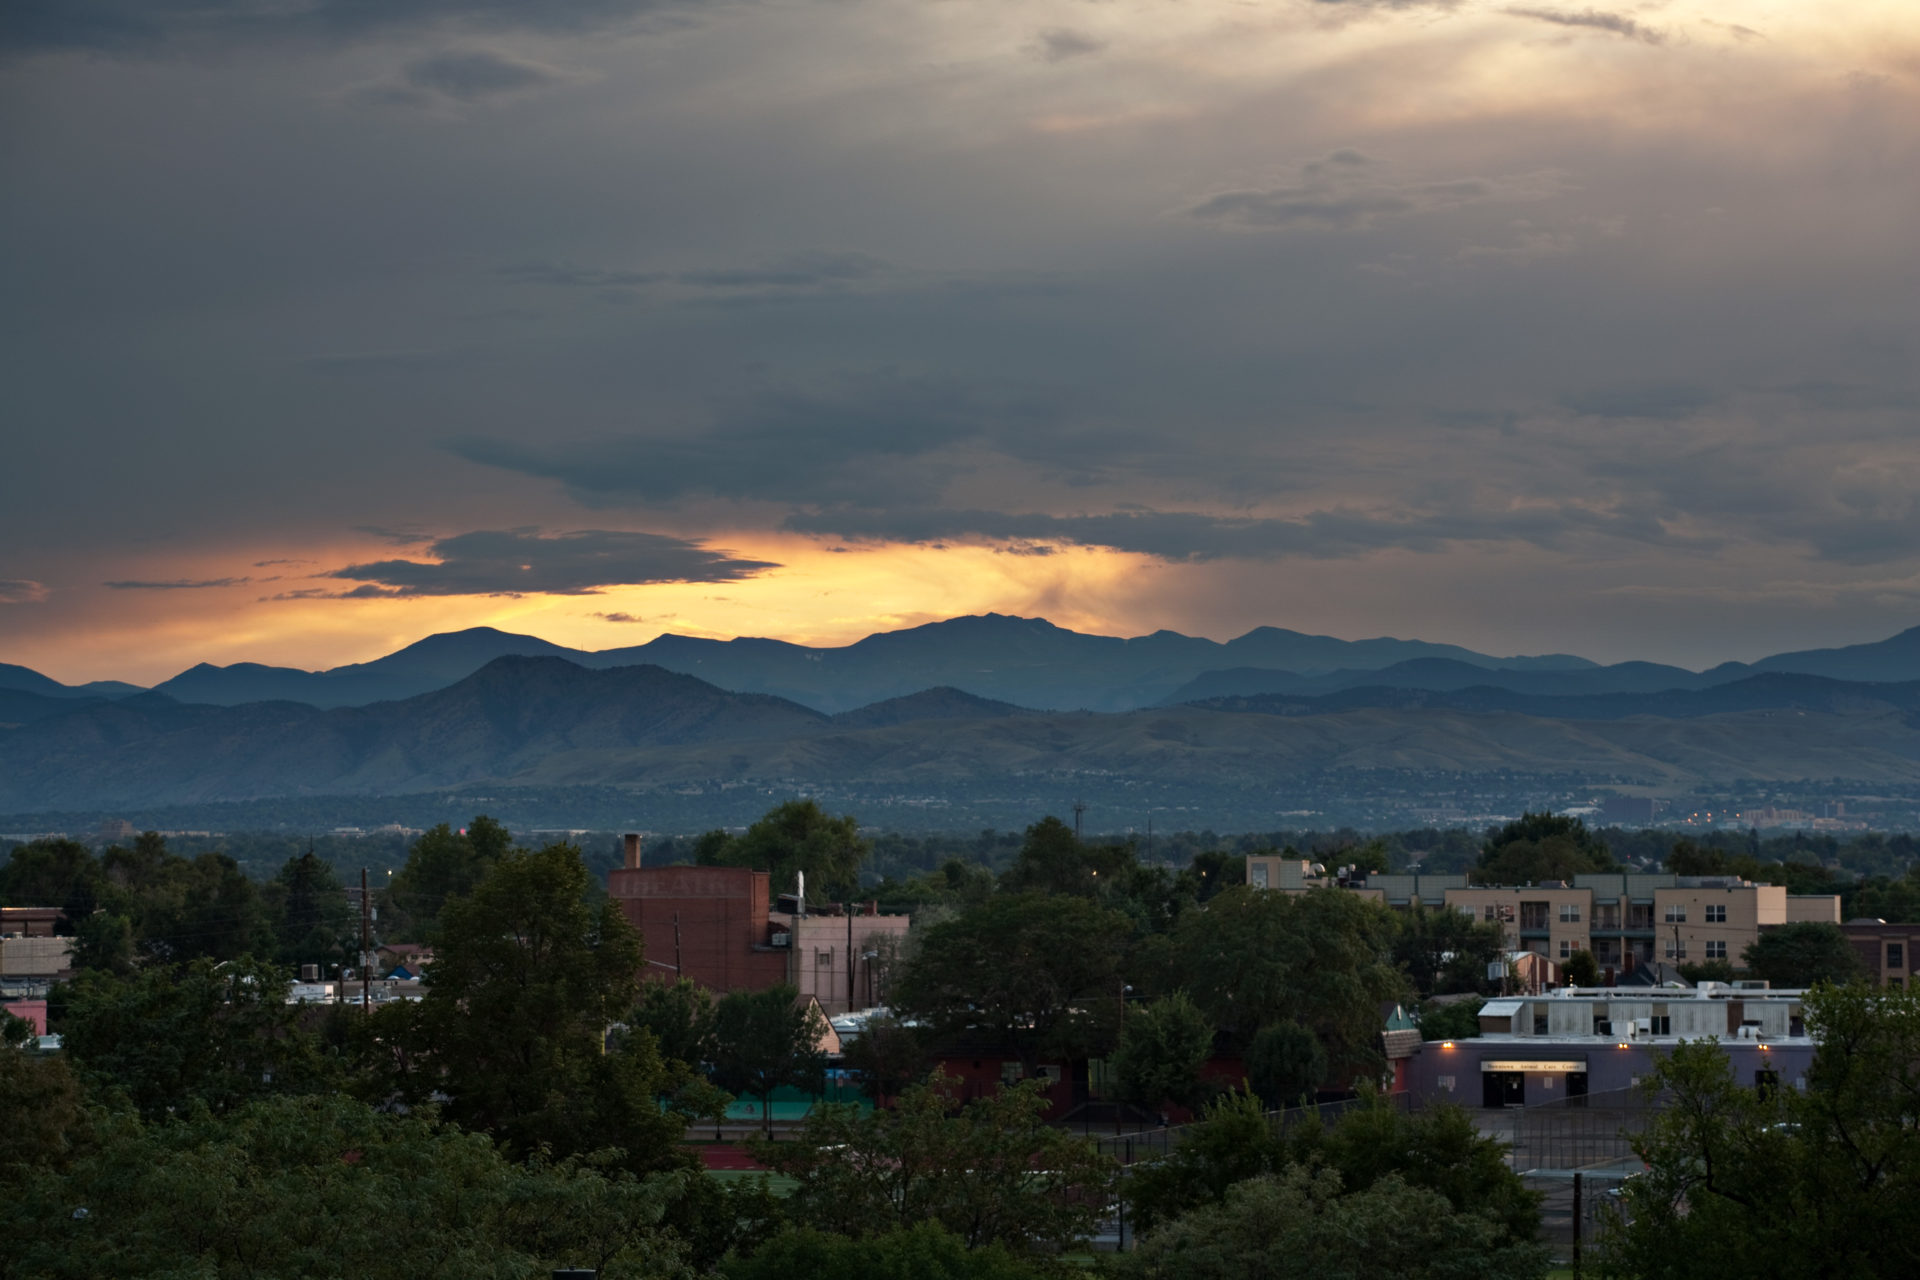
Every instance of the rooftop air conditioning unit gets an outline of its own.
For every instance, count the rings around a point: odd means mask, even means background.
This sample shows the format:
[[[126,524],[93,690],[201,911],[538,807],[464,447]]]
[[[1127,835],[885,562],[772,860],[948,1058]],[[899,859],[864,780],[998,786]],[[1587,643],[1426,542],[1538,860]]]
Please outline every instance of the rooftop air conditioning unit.
[[[787,931],[776,931],[771,934],[771,945],[775,947],[787,947],[791,945],[792,934]]]

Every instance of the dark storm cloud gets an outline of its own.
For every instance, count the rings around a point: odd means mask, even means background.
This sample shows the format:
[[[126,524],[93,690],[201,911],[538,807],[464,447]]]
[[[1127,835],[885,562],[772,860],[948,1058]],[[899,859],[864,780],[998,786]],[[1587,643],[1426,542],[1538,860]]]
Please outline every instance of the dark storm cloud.
[[[120,580],[104,582],[103,586],[118,590],[192,590],[229,587],[252,581],[250,577],[229,577],[216,579],[135,580]]]
[[[416,545],[433,541],[433,535],[421,530],[365,524],[354,526],[355,531],[365,533],[395,545]]]
[[[880,258],[857,252],[816,250],[793,253],[755,265],[672,271],[652,271],[599,268],[563,263],[527,263],[501,267],[498,274],[525,281],[559,287],[599,290],[671,284],[694,290],[729,291],[741,290],[832,291],[851,284],[899,274],[898,268]]]
[[[40,582],[29,579],[0,579],[0,604],[14,604],[37,603],[46,599],[49,594],[48,589]]]
[[[1224,225],[1255,229],[1320,228],[1346,230],[1368,227],[1380,219],[1506,200],[1536,200],[1557,194],[1563,185],[1560,175],[1546,171],[1498,178],[1471,176],[1435,181],[1393,182],[1366,155],[1351,149],[1341,149],[1301,166],[1299,182],[1268,188],[1230,190],[1214,194],[1187,208],[1188,216]]]
[[[406,66],[403,73],[407,84],[417,89],[430,91],[464,102],[473,102],[492,97],[516,94],[564,81],[567,77],[553,68],[530,60],[485,50],[450,50],[413,61]]]
[[[560,594],[575,595],[594,594],[606,587],[655,583],[737,581],[779,566],[775,563],[737,558],[690,540],[641,532],[593,530],[547,535],[533,529],[479,531],[438,539],[429,549],[435,561],[389,560],[350,565],[319,576],[363,583],[339,597]]]
[[[769,393],[700,433],[634,435],[561,444],[487,438],[453,441],[448,448],[469,461],[562,482],[575,497],[596,505],[624,502],[667,502],[695,495],[757,500],[867,503],[917,494],[931,499],[937,489],[939,467],[921,466],[904,475],[897,464],[982,436],[989,409],[979,395],[949,385],[890,378],[858,379],[832,393]],[[998,413],[1018,421],[1017,407],[1001,405]]]
[[[1672,421],[1691,417],[1714,404],[1718,398],[1711,390],[1688,384],[1657,384],[1653,385],[1603,388],[1565,395],[1562,400],[1563,405],[1584,417],[1631,418]]]
[[[1515,7],[1504,10],[1510,15],[1567,27],[1588,28],[1608,32],[1650,44],[1662,44],[1666,38],[1664,32],[1643,25],[1633,18],[1611,12],[1589,9],[1577,12]]]
[[[1202,513],[1131,510],[1107,514],[1060,516],[1050,514],[938,509],[839,510],[791,515],[785,527],[796,532],[926,544],[968,538],[1014,540],[1024,546],[1061,542],[1141,553],[1172,561],[1204,561],[1229,558],[1265,560],[1287,557],[1342,558],[1388,548],[1432,552],[1462,541],[1523,542],[1551,548],[1579,534],[1597,534],[1654,543],[1672,541],[1659,522],[1635,511],[1598,511],[1562,504],[1489,511],[1437,511],[1387,518],[1341,509],[1314,512],[1299,518],[1243,518]]]
[[[307,0],[303,3],[275,3],[270,0],[10,0],[4,21],[0,21],[0,51],[16,53],[76,49],[138,55],[198,44],[222,45],[283,40],[355,40],[395,30],[457,24],[492,30],[518,30],[564,34],[596,31],[654,13],[692,7],[693,0],[451,0]]]
[[[1046,62],[1056,63],[1097,53],[1107,48],[1106,42],[1086,34],[1065,28],[1053,28],[1041,32],[1034,47],[1035,54]]]

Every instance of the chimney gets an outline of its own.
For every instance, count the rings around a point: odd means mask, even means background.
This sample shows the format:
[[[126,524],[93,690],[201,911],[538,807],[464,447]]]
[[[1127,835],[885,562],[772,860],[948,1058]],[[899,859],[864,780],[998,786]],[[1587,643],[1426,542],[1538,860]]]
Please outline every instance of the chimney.
[[[641,865],[641,844],[642,838],[639,833],[628,832],[623,835],[624,848],[624,868],[629,869],[638,869]]]

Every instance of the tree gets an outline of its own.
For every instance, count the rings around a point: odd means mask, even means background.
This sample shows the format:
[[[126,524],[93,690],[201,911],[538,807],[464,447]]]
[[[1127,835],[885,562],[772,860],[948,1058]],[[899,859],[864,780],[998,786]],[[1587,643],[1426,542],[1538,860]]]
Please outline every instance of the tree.
[[[123,976],[132,971],[135,959],[135,948],[132,922],[127,916],[103,911],[98,911],[77,923],[71,963],[76,970],[95,970]]]
[[[1094,845],[1081,842],[1071,827],[1053,815],[1026,828],[1024,842],[1013,864],[1000,876],[1000,888],[1007,892],[1035,892],[1095,897],[1122,891],[1127,873],[1137,865],[1131,850],[1123,845]]]
[[[1506,1239],[1497,1223],[1474,1210],[1458,1211],[1436,1192],[1408,1184],[1396,1173],[1362,1189],[1347,1191],[1337,1171],[1296,1166],[1231,1186],[1222,1204],[1201,1207],[1144,1238],[1139,1249],[1116,1259],[1115,1274],[1144,1280],[1319,1280],[1341,1276],[1388,1276],[1438,1280],[1472,1276],[1493,1280],[1534,1280],[1546,1273],[1548,1254],[1543,1245]]]
[[[1362,1104],[1346,1111],[1330,1126],[1311,1121],[1292,1130],[1286,1143],[1288,1160],[1301,1165],[1321,1165],[1337,1170],[1347,1191],[1365,1190],[1392,1178],[1443,1196],[1453,1212],[1482,1214],[1499,1224],[1507,1243],[1533,1242],[1539,1231],[1542,1196],[1527,1189],[1522,1179],[1508,1164],[1506,1143],[1481,1134],[1468,1110],[1443,1103],[1412,1114],[1395,1105],[1391,1099],[1369,1089],[1362,1092]]]
[[[1121,993],[1120,963],[1129,928],[1125,917],[1085,899],[1027,893],[998,895],[970,911],[925,930],[896,987],[896,1004],[906,1013],[925,1019],[942,1033],[972,1028],[995,1034],[1012,1047],[1030,1076],[1044,1054],[1084,1055],[1101,1028],[1101,1011],[1118,1003]]]
[[[447,902],[473,893],[495,863],[512,849],[511,835],[503,825],[483,815],[475,817],[464,831],[455,831],[445,822],[421,834],[412,845],[406,862],[393,878],[386,896],[399,918],[393,922],[399,932],[423,938],[433,931]]]
[[[1865,968],[1840,926],[1825,922],[1796,922],[1769,928],[1743,950],[1742,959],[1752,976],[1769,981],[1773,987],[1806,988],[1821,982],[1847,983],[1865,978]]]
[[[1201,1080],[1200,1072],[1212,1054],[1214,1035],[1212,1024],[1184,993],[1174,993],[1129,1014],[1111,1064],[1123,1100],[1145,1107],[1156,1107],[1164,1100],[1186,1107],[1194,1107],[1213,1090]]]
[[[1200,1120],[1187,1130],[1184,1140],[1162,1160],[1133,1166],[1125,1185],[1136,1229],[1141,1236],[1199,1206],[1223,1202],[1231,1185],[1283,1168],[1286,1153],[1257,1096],[1250,1091],[1234,1091],[1219,1096],[1203,1110]]]
[[[435,1125],[428,1116],[384,1114],[340,1096],[262,1098],[227,1116],[195,1115],[149,1127],[113,1116],[100,1142],[63,1171],[37,1170],[10,1196],[0,1197],[1,1273],[66,1280],[100,1276],[280,1277],[291,1280],[487,1277],[492,1280],[541,1275],[558,1266],[588,1267],[607,1277],[666,1277],[683,1275],[676,1242],[657,1225],[681,1184],[677,1175],[640,1179],[583,1160],[510,1163],[485,1137]]]
[[[330,863],[310,852],[287,860],[267,890],[280,963],[294,966],[305,963],[325,964],[342,960],[357,949],[357,920]]]
[[[1806,1024],[1818,1044],[1803,1088],[1760,1089],[1737,1077],[1729,1054],[1712,1041],[1682,1043],[1658,1062],[1642,1088],[1666,1101],[1635,1148],[1649,1167],[1624,1185],[1623,1212],[1607,1239],[1608,1260],[1615,1272],[1658,1280],[1711,1280],[1758,1275],[1840,1275],[1870,1279],[1920,1274],[1920,1237],[1889,1225],[1920,1220],[1920,993],[1908,989],[1875,989],[1862,985],[1818,988],[1806,998]]]
[[[784,1086],[815,1093],[823,1091],[825,1056],[818,1044],[825,1030],[816,1007],[800,999],[797,988],[782,984],[757,992],[730,992],[715,1007],[713,1021],[713,1081],[724,1089],[760,1099],[766,1131],[770,1134],[773,1093]]]
[[[876,1103],[884,1103],[921,1078],[927,1070],[928,1061],[925,1042],[918,1028],[895,1017],[869,1017],[856,1036],[843,1040],[843,1063],[859,1080],[862,1091]]]
[[[1458,1040],[1476,1037],[1480,1034],[1478,1014],[1485,1000],[1477,995],[1463,999],[1444,1003],[1431,1002],[1421,1008],[1419,1019],[1419,1030],[1423,1040]]]
[[[719,1269],[725,1280],[794,1280],[798,1277],[832,1277],[836,1280],[1043,1280],[1056,1274],[995,1245],[970,1250],[962,1239],[933,1222],[923,1222],[897,1230],[860,1239],[825,1233],[810,1227],[793,1228],[761,1244],[749,1256],[729,1258]]]
[[[1378,1006],[1401,997],[1405,982],[1389,961],[1396,924],[1386,908],[1339,889],[1313,889],[1302,895],[1239,888],[1220,894],[1204,912],[1184,914],[1173,931],[1173,967],[1179,981],[1214,1025],[1249,1045],[1263,1026],[1292,1022],[1309,1030],[1324,1045],[1332,1078],[1371,1074],[1380,1069]]]
[[[859,869],[871,850],[869,842],[859,836],[857,820],[850,815],[832,818],[813,799],[788,801],[768,812],[736,839],[719,832],[709,833],[696,844],[696,859],[703,865],[745,866],[769,871],[772,891],[778,893],[794,891],[796,873],[806,873],[810,899],[851,899],[859,887]]]
[[[969,1249],[999,1244],[1016,1251],[1066,1249],[1090,1235],[1108,1201],[1115,1169],[1094,1144],[1046,1124],[1047,1096],[1038,1081],[1023,1081],[972,1101],[954,1116],[954,1078],[937,1073],[927,1082],[904,1090],[895,1108],[863,1114],[855,1107],[829,1104],[814,1108],[793,1142],[755,1142],[754,1155],[770,1168],[797,1180],[789,1202],[795,1218],[825,1231],[856,1237],[882,1235],[929,1220],[959,1237]]]
[[[444,1096],[443,1113],[461,1126],[488,1131],[517,1159],[545,1148],[559,1157],[619,1147],[633,1171],[678,1167],[685,1161],[676,1144],[685,1122],[655,1101],[671,1082],[651,1036],[630,1037],[616,1052],[605,1052],[607,1029],[635,1007],[642,954],[641,940],[610,899],[588,908],[589,875],[576,847],[556,843],[534,853],[516,849],[501,854],[469,896],[448,899],[442,911],[432,981],[423,1002],[390,1006],[374,1015],[370,1051],[377,1066],[376,1087],[417,1106]]]
[[[324,1092],[337,1086],[342,1065],[325,1051],[317,1035],[305,1028],[300,1007],[286,1002],[291,976],[281,968],[249,959],[225,964],[202,958],[177,966],[150,965],[122,978],[102,971],[84,971],[55,993],[54,1002],[65,1007],[61,1025],[64,1050],[82,1081],[102,1095],[122,1097],[143,1119],[156,1120],[200,1106],[219,1114],[266,1095]]]
[[[1592,952],[1584,948],[1573,952],[1563,964],[1563,971],[1568,982],[1577,987],[1590,988],[1599,986],[1601,979],[1600,968]]]
[[[66,918],[64,930],[70,932],[75,923],[93,910],[93,904],[105,884],[105,876],[97,860],[85,846],[68,838],[33,840],[13,847],[5,866],[0,868],[0,905],[19,906],[61,907]]]
[[[7,1199],[11,1189],[37,1171],[62,1171],[90,1137],[82,1092],[64,1057],[24,1052],[13,1043],[0,1043],[0,1114],[9,1118],[0,1128],[0,1200]],[[0,1018],[11,1019],[11,1015],[0,1012]]]
[[[1501,960],[1506,946],[1499,924],[1478,922],[1469,915],[1449,908],[1433,909],[1417,904],[1407,911],[1395,913],[1396,932],[1392,946],[1392,960],[1405,973],[1416,994],[1423,997],[1438,994],[1490,991],[1495,985],[1486,978],[1487,966]]]
[[[1523,884],[1572,879],[1577,874],[1616,871],[1617,862],[1603,841],[1579,819],[1531,812],[1489,835],[1472,876],[1477,884]]]
[[[1325,1048],[1311,1031],[1292,1021],[1269,1023],[1254,1034],[1245,1054],[1248,1079],[1255,1091],[1271,1106],[1288,1107],[1306,1104],[1327,1078],[1328,1060]]]
[[[627,1020],[630,1027],[651,1032],[662,1058],[698,1068],[711,1061],[714,1054],[714,1003],[710,992],[689,979],[680,978],[671,983],[648,981],[639,984],[639,997]]]

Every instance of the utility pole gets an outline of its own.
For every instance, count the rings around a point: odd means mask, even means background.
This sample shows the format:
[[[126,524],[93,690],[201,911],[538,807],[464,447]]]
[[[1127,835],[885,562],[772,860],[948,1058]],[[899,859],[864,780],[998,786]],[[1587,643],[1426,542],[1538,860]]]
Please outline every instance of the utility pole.
[[[1080,840],[1082,836],[1082,817],[1087,807],[1083,800],[1077,799],[1073,802],[1074,825],[1076,841]]]
[[[676,980],[683,976],[681,934],[679,914],[676,910],[673,915],[675,966]]]
[[[853,903],[849,901],[844,903],[847,924],[846,937],[848,1013],[853,1013],[856,1002],[856,964],[853,946],[854,929],[853,920]]]
[[[370,1013],[370,943],[369,939],[370,925],[370,901],[368,895],[367,872],[363,866],[361,873],[361,935],[360,960],[363,983],[362,1004],[364,1014]]]

